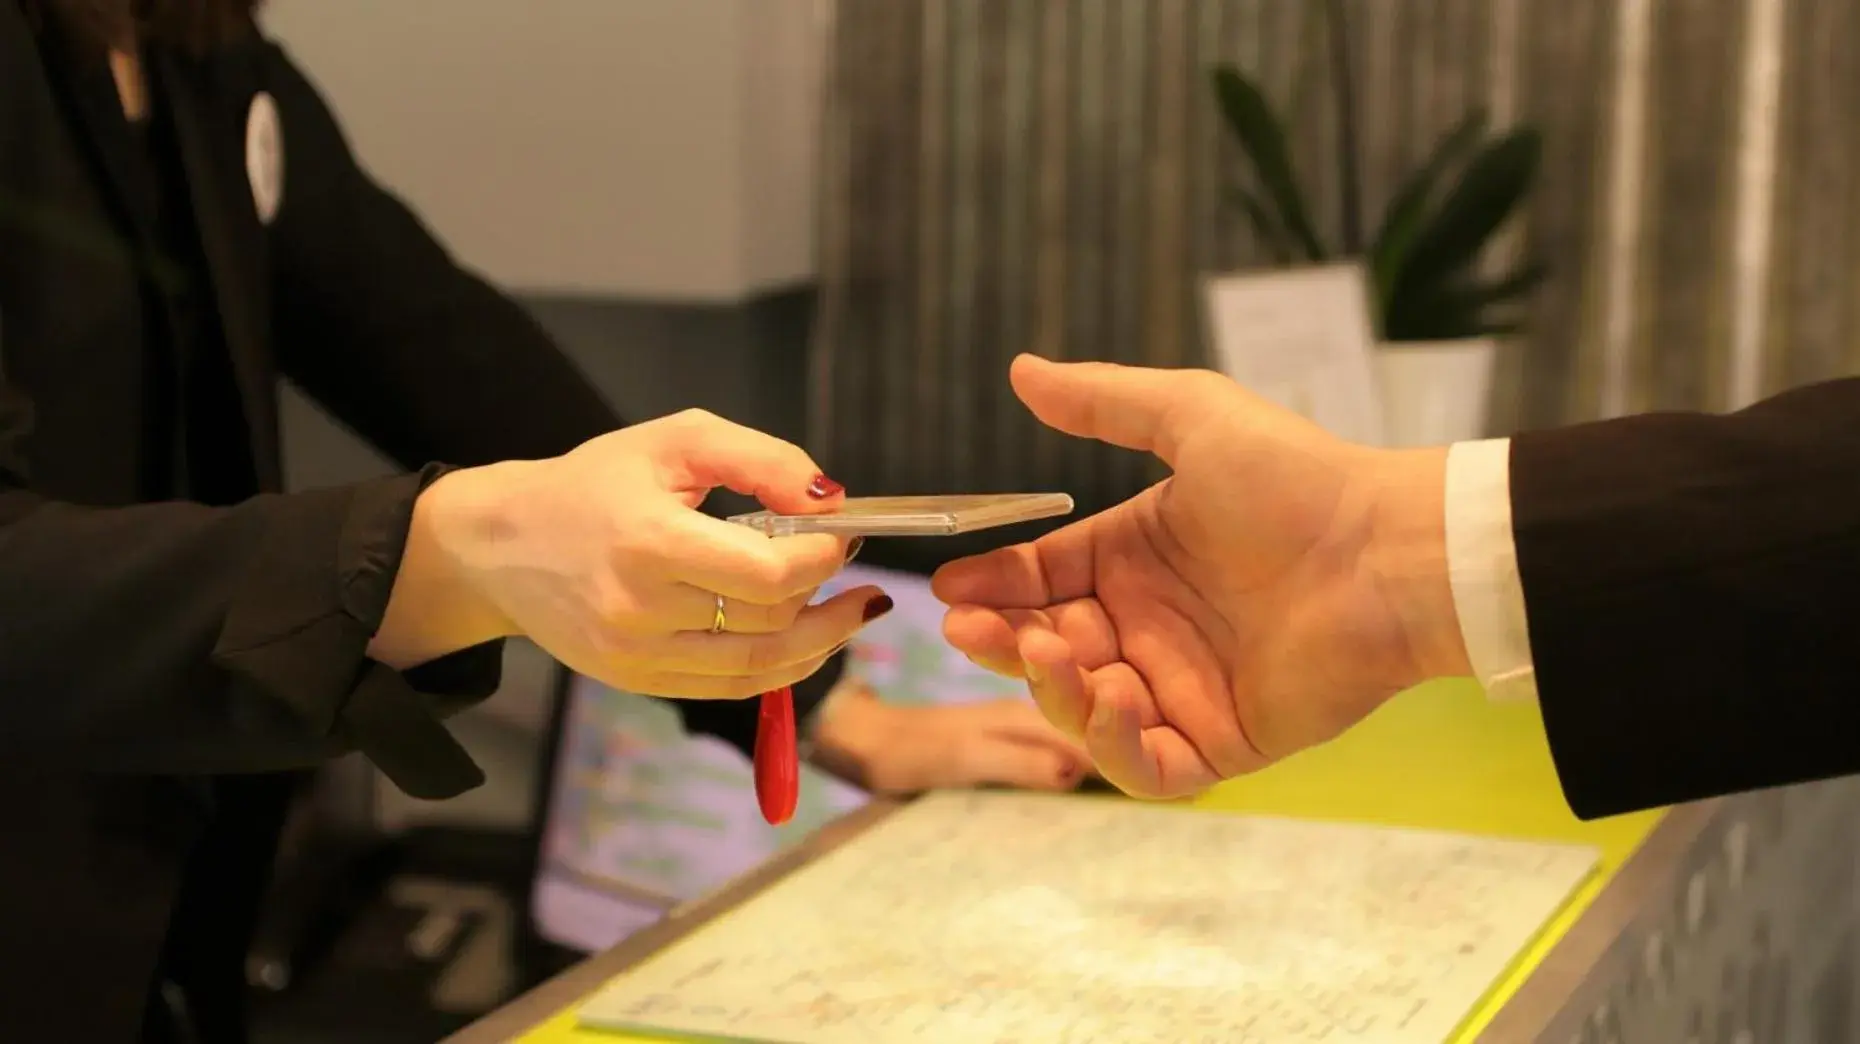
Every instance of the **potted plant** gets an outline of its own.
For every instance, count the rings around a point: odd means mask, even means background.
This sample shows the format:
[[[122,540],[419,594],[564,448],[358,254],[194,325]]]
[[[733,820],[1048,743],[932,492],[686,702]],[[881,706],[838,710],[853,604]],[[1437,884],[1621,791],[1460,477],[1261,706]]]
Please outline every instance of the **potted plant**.
[[[1340,235],[1333,247],[1315,229],[1290,157],[1285,130],[1256,83],[1232,65],[1218,65],[1211,74],[1220,113],[1251,167],[1252,185],[1231,185],[1228,197],[1246,217],[1263,247],[1280,264],[1320,264],[1353,259],[1365,271],[1377,345],[1375,363],[1388,442],[1397,445],[1435,444],[1483,436],[1497,339],[1520,330],[1523,300],[1546,274],[1542,266],[1527,260],[1500,278],[1482,278],[1479,264],[1484,251],[1525,199],[1537,173],[1541,149],[1540,134],[1527,126],[1490,136],[1485,112],[1474,110],[1448,132],[1393,196],[1372,234],[1363,234],[1354,102],[1346,33],[1333,4],[1328,19],[1338,116],[1341,180]]]

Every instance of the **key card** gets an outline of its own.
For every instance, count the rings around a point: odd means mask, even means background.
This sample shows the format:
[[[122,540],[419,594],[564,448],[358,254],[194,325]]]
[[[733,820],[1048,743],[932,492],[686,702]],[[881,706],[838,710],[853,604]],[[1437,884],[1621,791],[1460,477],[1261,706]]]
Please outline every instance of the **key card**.
[[[840,536],[946,536],[1067,514],[1074,509],[1072,497],[1062,493],[1000,494],[847,498],[840,510],[826,514],[789,516],[763,511],[734,516],[729,520],[756,528],[773,537],[808,533],[828,533]]]

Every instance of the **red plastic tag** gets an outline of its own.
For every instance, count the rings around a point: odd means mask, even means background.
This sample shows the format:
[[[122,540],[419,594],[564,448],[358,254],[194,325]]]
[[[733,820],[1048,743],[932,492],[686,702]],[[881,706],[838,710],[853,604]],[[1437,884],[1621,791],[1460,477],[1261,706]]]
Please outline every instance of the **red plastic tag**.
[[[798,802],[799,774],[797,730],[791,688],[784,688],[761,695],[754,753],[754,777],[759,806],[766,821],[776,825],[786,823],[794,815]]]

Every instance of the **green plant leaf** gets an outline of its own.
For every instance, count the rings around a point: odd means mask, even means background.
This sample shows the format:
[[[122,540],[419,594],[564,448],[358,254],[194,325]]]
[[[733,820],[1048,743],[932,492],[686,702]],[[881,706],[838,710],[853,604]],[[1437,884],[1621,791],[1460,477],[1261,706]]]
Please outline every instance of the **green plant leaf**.
[[[1548,275],[1548,267],[1534,260],[1522,263],[1509,274],[1487,283],[1453,287],[1450,292],[1466,307],[1479,310],[1524,296],[1539,285]]]
[[[1382,341],[1388,344],[1452,341],[1483,336],[1495,336],[1517,332],[1523,328],[1522,320],[1507,318],[1489,318],[1475,312],[1462,312],[1436,309],[1416,312],[1409,315],[1392,317]]]
[[[1488,282],[1456,282],[1401,296],[1385,318],[1383,337],[1387,341],[1442,340],[1471,336],[1495,331],[1491,308],[1524,297],[1547,276],[1547,268],[1533,261],[1521,264],[1509,274]],[[1500,323],[1505,332],[1514,332],[1515,323]]]
[[[1470,265],[1523,200],[1534,181],[1541,152],[1541,137],[1535,129],[1524,128],[1505,135],[1480,150],[1468,163],[1459,180],[1415,238],[1397,272],[1390,294],[1390,311],[1396,310],[1395,298],[1408,293],[1425,293],[1428,288],[1446,284]]]
[[[1292,249],[1265,203],[1243,186],[1231,186],[1227,192],[1228,199],[1243,210],[1247,216],[1257,239],[1278,264],[1288,264],[1292,258]]]
[[[1327,254],[1312,225],[1290,162],[1284,131],[1258,87],[1231,65],[1224,64],[1215,68],[1212,77],[1221,112],[1229,128],[1247,156],[1260,185],[1277,210],[1277,222],[1302,249],[1308,262],[1325,261]]]
[[[1474,312],[1521,297],[1536,287],[1547,275],[1547,268],[1535,261],[1521,264],[1507,275],[1488,281],[1464,279],[1418,290],[1404,299],[1411,304],[1459,312]]]
[[[1424,165],[1401,186],[1389,203],[1379,227],[1371,241],[1368,260],[1373,281],[1378,315],[1386,315],[1392,291],[1411,245],[1424,224],[1439,181],[1479,141],[1485,130],[1487,117],[1483,109],[1475,109],[1441,139]]]
[[[1458,322],[1436,325],[1410,331],[1409,335],[1398,338],[1389,338],[1384,343],[1398,349],[1401,344],[1450,342],[1489,337],[1497,338],[1515,336],[1525,329],[1523,322],[1514,321],[1510,322],[1495,321],[1491,322]]]
[[[1340,181],[1340,209],[1339,220],[1342,251],[1346,256],[1360,257],[1368,246],[1363,241],[1357,94],[1350,40],[1350,25],[1343,0],[1330,0],[1318,7],[1328,30]]]

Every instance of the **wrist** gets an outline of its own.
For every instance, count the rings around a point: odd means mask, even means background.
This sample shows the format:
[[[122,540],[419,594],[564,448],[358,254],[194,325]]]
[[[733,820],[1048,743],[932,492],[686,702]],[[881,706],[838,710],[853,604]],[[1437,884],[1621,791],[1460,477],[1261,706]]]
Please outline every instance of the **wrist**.
[[[1404,688],[1435,678],[1468,676],[1471,672],[1453,592],[1446,532],[1446,493],[1447,449],[1441,447],[1411,450],[1378,450],[1369,468],[1376,485],[1370,537],[1366,555],[1369,571],[1395,618],[1410,657],[1412,677],[1401,679]]]
[[[448,472],[427,486],[415,499],[407,536],[386,613],[368,652],[371,657],[399,670],[516,633],[509,622],[473,579],[469,565],[475,548],[495,539],[500,526],[495,467]]]

